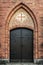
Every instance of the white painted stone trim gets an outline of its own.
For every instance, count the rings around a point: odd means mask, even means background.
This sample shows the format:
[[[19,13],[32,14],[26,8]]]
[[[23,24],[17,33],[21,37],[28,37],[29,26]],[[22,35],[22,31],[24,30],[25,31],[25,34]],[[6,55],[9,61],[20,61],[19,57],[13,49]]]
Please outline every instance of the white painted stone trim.
[[[37,63],[42,60],[43,62],[43,59],[34,59],[33,63]],[[0,59],[0,60],[8,62],[10,62],[10,60],[8,59]]]
[[[9,59],[0,59],[0,61],[4,61],[9,62]]]
[[[42,60],[43,62],[43,59],[34,59],[34,63],[37,63]]]

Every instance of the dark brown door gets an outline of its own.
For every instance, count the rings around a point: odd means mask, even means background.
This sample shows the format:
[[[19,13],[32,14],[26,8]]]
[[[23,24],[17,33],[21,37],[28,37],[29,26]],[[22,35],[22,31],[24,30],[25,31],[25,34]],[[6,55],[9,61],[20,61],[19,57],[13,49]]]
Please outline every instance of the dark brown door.
[[[33,31],[32,30],[23,28],[24,29],[20,28],[19,29],[11,30],[10,33],[10,42],[11,40],[10,45],[10,61],[13,62],[32,62],[33,60]]]

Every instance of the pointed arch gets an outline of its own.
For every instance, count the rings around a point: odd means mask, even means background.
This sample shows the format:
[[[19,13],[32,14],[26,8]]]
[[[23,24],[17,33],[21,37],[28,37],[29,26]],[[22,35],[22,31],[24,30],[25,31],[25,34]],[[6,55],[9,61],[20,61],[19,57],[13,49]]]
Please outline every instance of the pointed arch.
[[[17,10],[19,10],[20,8],[24,9],[30,15],[33,21],[33,24],[34,24],[34,38],[33,38],[34,41],[33,42],[34,43],[34,48],[36,44],[36,48],[34,49],[35,52],[34,52],[34,58],[36,58],[37,59],[39,55],[38,55],[38,23],[37,23],[37,20],[32,10],[28,6],[23,3],[19,3],[18,5],[15,5],[15,7],[10,12],[9,15],[7,16],[7,19],[6,18],[5,31],[6,31],[6,35],[9,36],[11,34],[9,33],[9,24],[12,17],[13,17],[13,16]],[[7,38],[5,39],[6,42]],[[8,41],[9,44],[10,42]],[[8,35],[7,35],[8,32]],[[7,41],[6,44],[7,44]],[[9,37],[8,37],[9,38]],[[9,54],[10,54],[10,53]]]
[[[12,9],[7,17],[6,22],[6,27],[8,23],[9,25],[9,23],[11,19],[15,13],[15,12],[21,8],[25,10],[31,17],[33,21],[34,25],[35,28],[36,26],[36,30],[37,32],[38,25],[37,20],[33,12],[28,6],[23,3],[19,3],[18,5],[14,5],[16,6]]]

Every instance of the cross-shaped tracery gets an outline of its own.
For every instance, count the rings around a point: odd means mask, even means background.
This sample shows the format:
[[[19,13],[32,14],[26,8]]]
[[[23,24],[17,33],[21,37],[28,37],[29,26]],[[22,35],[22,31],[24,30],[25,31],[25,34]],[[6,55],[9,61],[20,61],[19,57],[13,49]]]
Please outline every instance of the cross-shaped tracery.
[[[21,12],[17,14],[16,19],[19,21],[24,22],[22,21],[26,20],[26,14],[25,16],[24,12]]]

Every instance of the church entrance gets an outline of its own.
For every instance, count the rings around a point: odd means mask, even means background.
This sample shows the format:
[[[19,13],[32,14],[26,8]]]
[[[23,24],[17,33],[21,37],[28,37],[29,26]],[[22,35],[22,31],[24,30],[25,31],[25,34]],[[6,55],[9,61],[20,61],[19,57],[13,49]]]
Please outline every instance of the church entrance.
[[[10,62],[33,62],[33,31],[29,29],[25,28],[16,28],[18,29],[14,29],[10,31]]]

